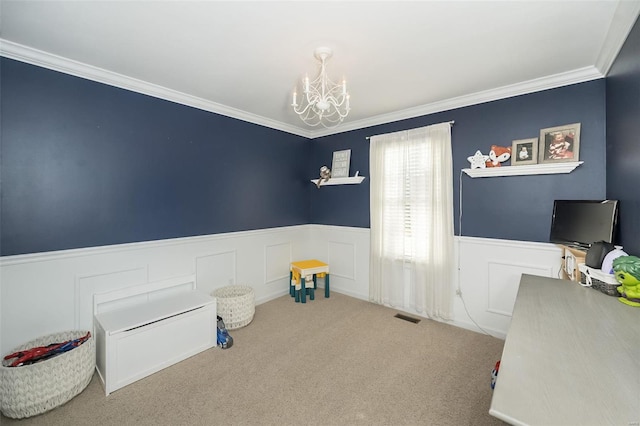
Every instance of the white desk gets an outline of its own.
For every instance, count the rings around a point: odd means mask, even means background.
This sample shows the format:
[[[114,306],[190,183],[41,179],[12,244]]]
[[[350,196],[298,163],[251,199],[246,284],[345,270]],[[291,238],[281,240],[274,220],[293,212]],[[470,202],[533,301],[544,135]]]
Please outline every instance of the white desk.
[[[617,299],[573,282],[523,274],[515,304],[511,323],[506,339],[497,380],[489,414],[515,425],[640,425],[640,309],[621,304]]]

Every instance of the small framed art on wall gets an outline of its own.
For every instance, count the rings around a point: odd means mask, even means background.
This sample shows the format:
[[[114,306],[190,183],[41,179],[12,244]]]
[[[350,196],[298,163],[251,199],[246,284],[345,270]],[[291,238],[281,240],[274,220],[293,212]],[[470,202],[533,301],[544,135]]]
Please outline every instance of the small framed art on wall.
[[[580,135],[580,123],[575,123],[562,126],[540,129],[539,154],[539,163],[575,162],[579,161]]]
[[[529,138],[531,139],[515,140],[512,142],[511,157],[511,165],[515,166],[532,164],[536,164],[538,159],[538,138]]]
[[[349,148],[348,150],[336,151],[333,152],[333,158],[331,171],[331,175],[333,178],[340,177],[349,177],[350,159],[351,151]]]

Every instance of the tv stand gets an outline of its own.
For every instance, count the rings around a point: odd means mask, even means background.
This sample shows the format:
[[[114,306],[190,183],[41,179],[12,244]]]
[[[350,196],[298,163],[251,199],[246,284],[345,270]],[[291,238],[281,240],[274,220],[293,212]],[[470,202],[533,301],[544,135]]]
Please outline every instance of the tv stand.
[[[586,253],[586,249],[578,246],[560,245],[563,251],[562,272],[562,279],[578,282],[580,281],[580,273],[578,269],[578,263],[585,263]]]

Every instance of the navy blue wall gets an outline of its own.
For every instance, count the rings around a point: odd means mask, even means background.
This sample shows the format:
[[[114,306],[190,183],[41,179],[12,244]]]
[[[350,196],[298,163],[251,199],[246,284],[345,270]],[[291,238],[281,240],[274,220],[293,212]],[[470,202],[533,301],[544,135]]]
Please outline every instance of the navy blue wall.
[[[620,199],[620,215],[619,240],[627,253],[640,256],[640,21],[637,21],[613,65],[607,78],[607,194],[610,199]]]
[[[487,153],[491,144],[508,145],[515,139],[538,137],[539,129],[576,122],[582,123],[580,159],[586,162],[571,174],[472,179],[464,174],[462,235],[547,242],[553,200],[561,198],[604,198],[607,194],[605,182],[605,80],[600,80],[438,113],[308,141],[286,133],[2,58],[2,152],[1,255],[7,255],[309,223],[369,227],[369,178],[360,185],[330,186],[318,190],[308,180],[316,177],[320,165],[331,165],[333,150],[352,149],[351,172],[369,176],[369,136],[453,120],[454,191],[456,233],[460,235],[458,223],[460,169],[468,167],[467,157],[479,149]]]
[[[466,157],[474,154],[478,149],[487,154],[492,144],[510,146],[513,140],[538,137],[540,129],[574,123],[581,123],[580,159],[586,162],[571,174],[486,178],[473,178],[463,175],[463,204],[462,235],[529,241],[548,241],[553,203],[553,199],[600,199],[606,196],[605,171],[605,80],[594,81],[452,110],[397,122],[315,139],[311,163],[315,166],[314,173],[323,164],[331,165],[333,150],[351,149],[351,174],[358,170],[365,176],[369,176],[369,145],[365,137],[455,120],[452,136],[454,171],[454,194],[456,234],[460,235],[458,223],[460,169],[470,167]],[[311,223],[362,227],[369,227],[369,178],[360,185],[330,186],[311,190]]]
[[[305,138],[18,62],[1,57],[2,126],[1,131],[1,180],[2,200],[0,212],[1,255],[9,255],[292,225],[308,223],[309,208],[308,203],[292,201],[307,197],[309,170],[299,159],[311,156],[311,146]]]

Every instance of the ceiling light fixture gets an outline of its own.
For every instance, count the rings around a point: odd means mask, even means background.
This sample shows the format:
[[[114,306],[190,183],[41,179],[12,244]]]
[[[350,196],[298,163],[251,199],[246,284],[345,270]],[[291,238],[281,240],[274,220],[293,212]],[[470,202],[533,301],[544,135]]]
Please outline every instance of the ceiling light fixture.
[[[346,82],[344,79],[341,84],[337,84],[330,80],[326,73],[326,62],[332,55],[332,49],[325,47],[320,47],[315,50],[314,55],[321,63],[319,74],[312,82],[307,75],[302,81],[303,90],[300,105],[297,104],[298,99],[297,88],[293,93],[291,105],[293,109],[307,125],[314,127],[320,125],[328,128],[335,127],[341,123],[348,114],[350,110],[349,95],[346,89]]]

